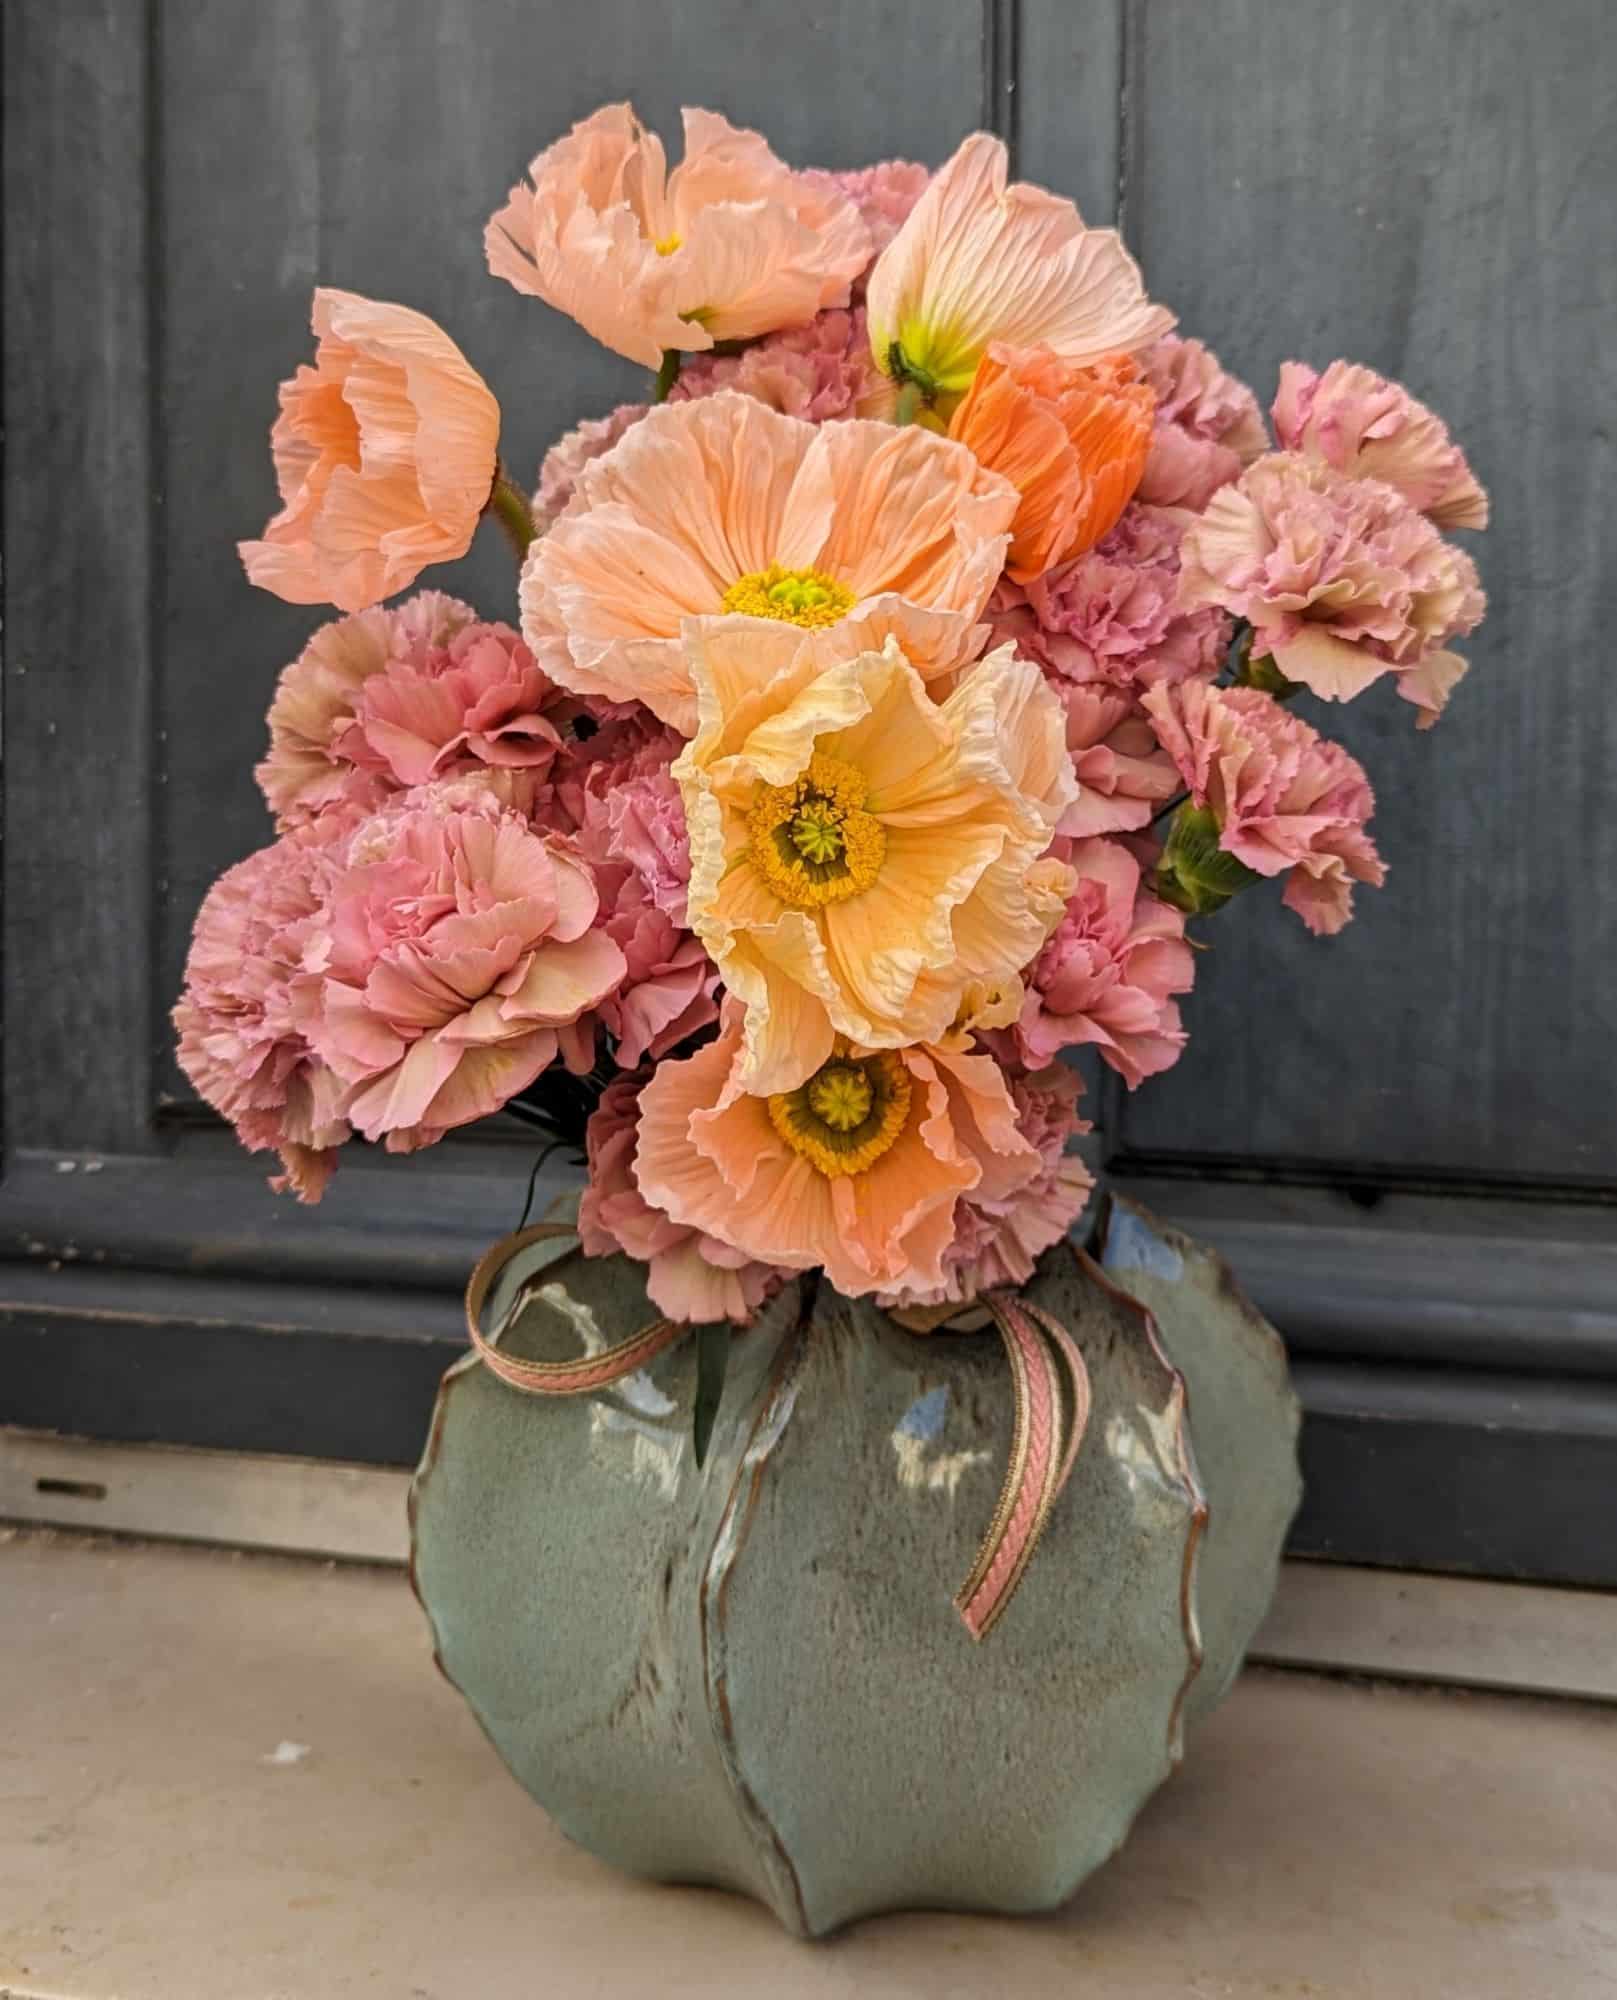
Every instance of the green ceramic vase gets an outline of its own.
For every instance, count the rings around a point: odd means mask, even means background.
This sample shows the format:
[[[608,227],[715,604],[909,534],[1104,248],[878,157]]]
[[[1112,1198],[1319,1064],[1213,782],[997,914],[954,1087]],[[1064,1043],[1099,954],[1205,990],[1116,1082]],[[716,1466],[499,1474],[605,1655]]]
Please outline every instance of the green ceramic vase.
[[[792,1932],[817,1936],[870,1913],[920,1907],[1022,1912],[1056,1906],[1118,1846],[1140,1805],[1180,1760],[1184,1732],[1226,1692],[1271,1595],[1283,1538],[1299,1497],[1295,1406],[1278,1337],[1238,1292],[1221,1260],[1129,1203],[1110,1201],[1089,1256],[1064,1243],[1047,1253],[1025,1293],[1074,1332],[1090,1373],[1094,1405],[1075,1468],[1014,1598],[987,1638],[974,1644],[951,1604],[995,1508],[1013,1434],[1005,1354],[995,1334],[907,1334],[875,1307],[805,1282],[786,1288],[736,1342],[710,1449],[699,1469],[690,1442],[696,1362],[689,1340],[601,1394],[565,1400],[519,1395],[471,1359],[446,1375],[412,1498],[413,1572],[443,1666],[516,1776],[572,1839],[626,1871],[663,1880],[725,1886],[765,1901]],[[653,1317],[634,1263],[580,1258],[545,1244],[506,1271],[507,1286],[552,1263],[506,1345],[533,1356],[599,1351]]]

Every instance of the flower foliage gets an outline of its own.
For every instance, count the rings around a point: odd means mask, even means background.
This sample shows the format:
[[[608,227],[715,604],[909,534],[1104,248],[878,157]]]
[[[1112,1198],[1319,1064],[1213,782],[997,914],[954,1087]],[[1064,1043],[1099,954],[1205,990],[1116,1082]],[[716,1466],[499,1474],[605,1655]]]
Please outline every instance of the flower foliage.
[[[1315,935],[1347,923],[1355,889],[1383,882],[1365,770],[1298,709],[1391,683],[1430,726],[1466,668],[1453,648],[1484,611],[1475,565],[1447,535],[1487,524],[1487,495],[1439,416],[1399,385],[1349,362],[1283,364],[1268,428],[1254,392],[1152,299],[1129,252],[1057,194],[1009,181],[1003,144],[978,133],[936,172],[902,161],[842,174],[787,166],[759,135],[689,110],[677,168],[627,105],[611,105],[542,151],[486,227],[489,267],[657,377],[550,447],[529,501],[499,458],[496,401],[448,336],[416,312],[325,289],[314,295],[315,359],[284,384],[271,446],[283,507],[243,555],[250,579],[295,602],[334,606],[278,680],[259,777],[277,837],[218,880],[201,906],[176,1016],[181,1066],[249,1148],[279,1155],[278,1185],[318,1200],[346,1143],[410,1152],[507,1107],[568,1128],[583,1149],[582,1248],[638,1259],[656,1308],[677,1320],[747,1320],[789,1272],[820,1270],[843,1292],[937,1313],[1024,1281],[1088,1200],[1077,1050],[1134,1088],[1183,1058],[1201,924],[1265,878]],[[516,625],[431,588],[397,599],[429,565],[459,558],[485,513],[512,535],[520,561]]]

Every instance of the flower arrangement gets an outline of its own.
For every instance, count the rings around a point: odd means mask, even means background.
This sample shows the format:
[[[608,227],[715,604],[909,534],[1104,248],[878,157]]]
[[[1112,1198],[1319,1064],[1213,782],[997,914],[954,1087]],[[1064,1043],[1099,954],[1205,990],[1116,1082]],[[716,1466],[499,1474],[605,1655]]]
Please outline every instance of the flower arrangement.
[[[578,1223],[584,1251],[641,1260],[651,1301],[671,1323],[745,1321],[789,1274],[820,1269],[841,1293],[940,1314],[1019,1283],[1083,1212],[1092,1181],[1069,1143],[1087,1128],[1068,1051],[1088,1046],[1132,1088],[1180,1060],[1195,963],[1190,931],[1263,876],[1313,933],[1345,925],[1356,886],[1382,883],[1366,772],[1299,711],[1391,683],[1430,727],[1466,668],[1453,649],[1484,611],[1474,563],[1446,535],[1487,524],[1486,496],[1437,415],[1366,367],[1286,363],[1270,413],[1156,302],[1123,244],[1054,193],[1008,182],[1005,146],[976,134],[937,172],[899,161],[848,174],[795,170],[715,113],[686,111],[681,165],[619,104],[544,150],[486,227],[488,267],[656,375],[647,398],[585,421],[548,451],[531,497],[500,456],[497,401],[448,336],[417,312],[322,288],[314,298],[315,361],[282,386],[272,445],[283,510],[240,552],[251,580],[288,600],[337,608],[280,678],[259,778],[278,838],[222,876],[201,908],[176,1021],[185,1072],[249,1147],[279,1154],[277,1185],[315,1202],[351,1138],[409,1152],[503,1109],[576,1146],[588,1168]],[[429,566],[461,556],[485,518],[510,535],[520,566],[517,627],[429,589],[398,599]]]

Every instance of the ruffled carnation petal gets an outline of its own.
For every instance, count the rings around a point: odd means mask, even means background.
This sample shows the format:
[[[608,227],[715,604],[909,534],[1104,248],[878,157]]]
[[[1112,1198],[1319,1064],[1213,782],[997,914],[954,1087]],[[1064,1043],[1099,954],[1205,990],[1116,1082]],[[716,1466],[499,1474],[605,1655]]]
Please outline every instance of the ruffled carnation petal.
[[[1213,813],[1221,847],[1260,876],[1287,876],[1284,900],[1316,933],[1335,933],[1349,920],[1354,882],[1380,887],[1387,872],[1366,829],[1375,799],[1364,770],[1353,757],[1265,693],[1246,687],[1220,688],[1192,683],[1154,688],[1143,703],[1197,808]]]
[[[1143,373],[1157,400],[1150,449],[1139,489],[1140,500],[1156,505],[1202,511],[1218,488],[1237,478],[1244,466],[1269,449],[1269,439],[1253,390],[1223,369],[1216,355],[1201,342],[1170,333],[1149,347],[1140,358]]]
[[[1184,939],[1184,914],[1158,899],[1142,884],[1139,860],[1119,841],[1095,838],[1077,843],[1066,858],[1077,879],[1060,922],[1026,976],[1024,1005],[1014,1033],[1014,1052],[1029,1069],[1042,1069],[1068,1047],[1091,1044],[1132,1089],[1148,1076],[1163,1072],[1177,1062],[1187,1040],[1174,997],[1191,990],[1195,959]]]
[[[329,890],[330,934],[319,983],[306,995],[304,1027],[310,1045],[345,1086],[343,1112],[367,1136],[404,1151],[435,1142],[447,1130],[488,1114],[535,1080],[558,1052],[558,1028],[571,1025],[619,986],[627,968],[622,952],[603,931],[590,928],[598,896],[586,864],[553,836],[541,835],[484,789],[463,782],[428,786],[402,795],[355,828]]]
[[[1474,565],[1394,488],[1375,479],[1351,477],[1321,458],[1288,451],[1259,458],[1235,484],[1221,488],[1183,537],[1182,602],[1189,607],[1216,605],[1252,623],[1254,656],[1271,656],[1281,673],[1326,699],[1349,699],[1382,675],[1410,673],[1479,623],[1486,606]],[[1438,705],[1423,698],[1436,683],[1428,676],[1416,701],[1430,714]],[[1458,676],[1442,668],[1449,687]]]
[[[1401,386],[1366,368],[1337,359],[1321,375],[1299,361],[1283,362],[1272,415],[1281,448],[1315,456],[1351,477],[1379,480],[1392,487],[1440,528],[1486,529],[1489,516],[1488,497],[1440,418]]]

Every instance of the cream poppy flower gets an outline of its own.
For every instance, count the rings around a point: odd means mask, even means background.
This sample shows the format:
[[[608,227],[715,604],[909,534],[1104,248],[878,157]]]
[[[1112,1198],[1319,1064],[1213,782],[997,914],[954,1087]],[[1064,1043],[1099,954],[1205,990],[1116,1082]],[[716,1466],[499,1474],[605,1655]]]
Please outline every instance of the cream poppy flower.
[[[685,157],[670,175],[660,140],[641,126],[629,104],[607,105],[541,154],[486,227],[485,246],[491,271],[573,317],[607,347],[656,369],[667,350],[702,351],[722,340],[751,338],[806,322],[822,307],[846,304],[850,283],[866,266],[873,246],[857,209],[828,178],[796,174],[774,155],[763,138],[704,110],[684,110]]]
[[[914,385],[943,420],[970,384],[991,340],[1016,348],[1044,347],[1069,366],[1092,364],[1111,354],[1137,352],[1173,326],[1174,314],[1147,300],[1140,271],[1115,231],[1085,227],[1073,203],[1028,183],[1007,184],[1008,160],[1004,142],[981,132],[970,136],[937,174],[873,269],[866,292],[872,356],[886,375]]]
[[[521,579],[522,633],[551,678],[579,693],[643,702],[687,736],[696,725],[696,698],[680,633],[686,618],[729,612],[777,629],[856,629],[859,643],[876,647],[901,621],[907,657],[924,678],[953,670],[979,650],[984,635],[976,622],[1000,574],[1019,497],[1010,482],[982,467],[969,449],[923,430],[858,419],[816,426],[771,410],[752,397],[724,391],[712,397],[653,409],[608,453],[583,467],[565,512],[530,549]]]
[[[880,650],[850,651],[841,633],[810,634],[743,618],[698,620],[689,630],[689,656],[700,707],[700,729],[672,769],[684,796],[691,848],[689,920],[745,1014],[739,1078],[749,1092],[787,1093],[823,1067],[839,1037],[876,1051],[946,1038],[973,996],[1015,980],[1059,919],[1070,885],[1064,868],[1041,859],[1075,791],[1061,708],[1037,668],[1003,647],[965,672],[946,700],[936,702],[892,634]]]

